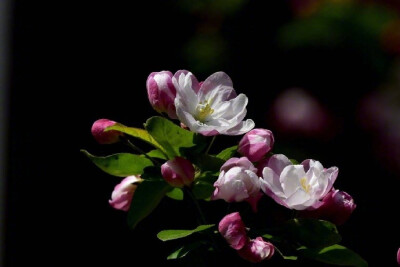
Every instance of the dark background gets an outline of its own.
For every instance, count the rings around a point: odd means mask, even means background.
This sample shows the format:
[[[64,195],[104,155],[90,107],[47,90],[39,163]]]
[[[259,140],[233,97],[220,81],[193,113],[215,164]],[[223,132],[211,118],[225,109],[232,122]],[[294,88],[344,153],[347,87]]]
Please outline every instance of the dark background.
[[[341,172],[335,186],[352,194],[358,207],[348,222],[339,228],[345,244],[368,260],[371,266],[396,266],[395,256],[400,243],[399,221],[394,218],[399,209],[399,111],[398,54],[400,42],[383,21],[397,21],[396,5],[346,1],[356,6],[349,14],[335,9],[335,2],[325,10],[311,1],[311,7],[299,8],[292,1],[195,1],[190,6],[183,1],[58,1],[30,1],[16,0],[13,5],[11,72],[6,210],[5,266],[28,266],[96,265],[101,264],[138,266],[144,260],[149,264],[165,264],[164,259],[172,250],[171,245],[161,243],[155,236],[158,231],[176,224],[172,216],[182,214],[175,202],[167,200],[132,232],[125,223],[126,214],[112,209],[107,202],[118,180],[99,171],[79,151],[82,147],[100,155],[118,151],[119,147],[99,146],[92,138],[90,131],[92,123],[99,118],[108,118],[130,126],[141,127],[147,118],[156,114],[148,103],[145,84],[148,75],[153,71],[189,69],[202,81],[215,71],[225,71],[232,79],[237,92],[245,93],[249,98],[248,117],[255,120],[257,127],[271,129],[275,134],[276,142],[275,153],[284,153],[300,161],[306,158],[318,158],[326,167],[338,166]],[[301,88],[324,108],[326,122],[311,130],[283,127],[278,118],[275,99],[285,90],[294,87]],[[220,146],[237,143],[238,137],[219,137]],[[190,208],[182,207],[187,213],[187,224],[191,225]],[[361,20],[373,16],[376,9],[377,20]],[[369,10],[360,15],[355,10]],[[314,121],[312,116],[304,120]]]

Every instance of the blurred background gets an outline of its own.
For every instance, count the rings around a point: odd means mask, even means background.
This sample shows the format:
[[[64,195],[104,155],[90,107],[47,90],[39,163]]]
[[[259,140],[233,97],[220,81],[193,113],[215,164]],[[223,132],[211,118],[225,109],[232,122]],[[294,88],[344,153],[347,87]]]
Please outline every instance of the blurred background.
[[[396,0],[285,0],[264,1],[246,0],[213,0],[91,1],[38,1],[16,0],[11,5],[8,108],[6,180],[5,189],[4,266],[27,266],[96,265],[100,264],[140,266],[143,260],[149,264],[177,266],[164,260],[174,248],[159,241],[155,235],[158,231],[176,225],[173,217],[181,214],[171,199],[163,201],[153,214],[131,232],[126,225],[126,214],[112,209],[108,203],[112,190],[119,180],[102,173],[78,151],[82,148],[103,155],[118,151],[119,147],[99,146],[90,135],[91,123],[100,118],[108,118],[133,127],[141,127],[147,118],[156,114],[148,103],[145,84],[148,75],[153,71],[189,69],[202,81],[215,71],[224,71],[232,78],[236,91],[247,95],[249,100],[247,117],[255,120],[257,127],[271,129],[275,135],[275,153],[283,153],[300,161],[307,158],[319,159],[325,167],[338,166],[340,171],[336,187],[351,194],[358,206],[349,221],[338,229],[343,235],[342,243],[360,254],[373,266],[396,266],[396,253],[400,245],[399,221],[394,217],[399,213],[400,171],[400,2]],[[218,140],[220,147],[240,141],[238,137],[225,137]]]

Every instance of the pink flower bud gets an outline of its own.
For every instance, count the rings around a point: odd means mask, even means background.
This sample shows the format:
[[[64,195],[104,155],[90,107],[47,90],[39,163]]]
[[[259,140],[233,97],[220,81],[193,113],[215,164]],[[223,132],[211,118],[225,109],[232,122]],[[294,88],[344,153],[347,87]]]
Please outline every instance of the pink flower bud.
[[[193,182],[194,178],[195,171],[193,166],[191,162],[181,157],[177,157],[172,160],[169,160],[161,166],[161,172],[164,179],[171,185],[175,187],[183,187],[184,185],[189,186]]]
[[[245,227],[245,226],[238,211],[225,216],[220,222],[218,229],[221,235],[225,238],[228,243],[233,249],[238,250],[244,247],[248,240]]]
[[[260,178],[256,175],[257,170],[251,162],[245,157],[240,158],[231,158],[222,166],[220,174],[217,180],[214,184],[215,189],[211,198],[214,200],[218,199],[222,199],[228,202],[236,202],[247,201],[252,207],[255,213],[257,210],[257,204],[262,195],[260,191]]]
[[[246,156],[251,162],[256,162],[262,159],[272,148],[274,144],[274,136],[270,130],[262,129],[253,129],[244,135],[239,144],[238,152],[244,156]]]
[[[235,157],[228,159],[222,166],[221,165],[220,171],[224,171],[226,172],[230,170],[231,168],[235,167],[239,167],[244,170],[249,170],[253,172],[257,172],[257,168],[255,168],[252,162],[250,162],[248,158],[244,157],[239,158]]]
[[[305,210],[300,213],[300,216],[306,217],[317,218],[330,221],[337,225],[341,225],[345,223],[352,213],[356,207],[352,197],[345,192],[337,190],[331,190],[322,200],[322,205],[318,209],[314,210]]]
[[[132,175],[134,176],[129,176],[122,180],[119,184],[115,186],[114,190],[112,193],[111,200],[109,200],[110,205],[114,208],[119,210],[128,211],[130,207],[134,193],[137,187],[137,183],[141,182],[142,179],[138,176]]]
[[[101,144],[112,144],[118,142],[119,138],[119,137],[123,135],[124,134],[118,131],[112,130],[106,132],[104,131],[107,127],[112,126],[116,124],[116,123],[117,122],[106,119],[100,119],[96,121],[95,121],[91,129],[92,134],[96,141]]]
[[[249,241],[242,249],[238,251],[238,254],[244,259],[250,262],[254,263],[258,263],[266,259],[269,259],[273,256],[274,252],[274,246],[270,243],[263,240],[262,237],[257,237],[257,238]]]
[[[173,84],[172,81],[173,74],[168,71],[162,71],[160,72],[152,72],[149,76],[146,83],[148,96],[150,103],[155,110],[160,113],[166,113],[172,119],[177,119],[176,111],[174,102],[176,95],[176,89]]]

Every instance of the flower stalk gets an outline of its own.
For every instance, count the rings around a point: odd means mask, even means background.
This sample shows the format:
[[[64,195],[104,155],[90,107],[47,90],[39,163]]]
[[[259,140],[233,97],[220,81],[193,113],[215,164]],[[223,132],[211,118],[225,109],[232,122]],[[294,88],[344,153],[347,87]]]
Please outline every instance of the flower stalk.
[[[191,200],[197,211],[199,223],[204,225],[207,224],[206,218],[205,217],[199,204],[197,200],[191,191],[191,189],[187,187],[184,187],[184,192],[188,195]]]

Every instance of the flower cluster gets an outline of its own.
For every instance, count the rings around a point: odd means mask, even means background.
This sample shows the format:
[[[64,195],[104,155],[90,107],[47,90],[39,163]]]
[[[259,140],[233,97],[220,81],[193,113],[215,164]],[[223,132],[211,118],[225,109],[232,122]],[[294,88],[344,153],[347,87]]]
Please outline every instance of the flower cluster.
[[[180,202],[190,198],[199,214],[201,224],[192,230],[173,230],[163,231],[158,234],[159,239],[165,241],[193,235],[197,244],[187,244],[186,250],[202,247],[206,251],[221,252],[221,245],[237,251],[237,255],[246,261],[256,263],[270,259],[277,250],[282,258],[292,260],[303,256],[329,263],[343,265],[356,263],[362,266],[366,262],[354,252],[338,244],[340,237],[336,227],[346,222],[356,207],[352,197],[347,193],[333,188],[338,172],[338,167],[325,168],[318,160],[308,159],[300,163],[282,154],[272,154],[275,140],[273,133],[269,130],[255,127],[254,121],[246,118],[248,99],[246,95],[237,93],[229,76],[223,72],[216,72],[200,83],[190,71],[181,70],[173,74],[169,71],[154,72],[149,75],[146,85],[149,101],[152,107],[165,117],[152,117],[145,123],[145,129],[129,127],[107,119],[97,120],[92,127],[92,134],[100,144],[125,143],[138,153],[119,153],[104,157],[99,157],[83,151],[100,169],[114,176],[125,177],[115,188],[111,195],[110,204],[113,208],[128,211],[128,222],[133,227],[151,213],[165,195]],[[262,221],[245,226],[241,216],[249,212],[257,215],[260,205],[277,202],[272,210],[287,210],[286,215],[274,221]],[[218,224],[207,224],[200,201],[224,201],[234,211],[223,215]],[[209,153],[216,135],[242,136],[237,144],[215,154]],[[332,252],[344,255],[342,261],[330,262],[328,253]],[[145,142],[155,149],[145,152],[137,146],[138,142]],[[176,259],[190,254],[172,253],[168,259]],[[244,209],[240,202],[248,202],[249,210]],[[290,210],[297,210],[295,218]]]

